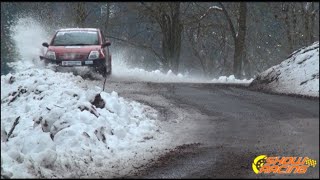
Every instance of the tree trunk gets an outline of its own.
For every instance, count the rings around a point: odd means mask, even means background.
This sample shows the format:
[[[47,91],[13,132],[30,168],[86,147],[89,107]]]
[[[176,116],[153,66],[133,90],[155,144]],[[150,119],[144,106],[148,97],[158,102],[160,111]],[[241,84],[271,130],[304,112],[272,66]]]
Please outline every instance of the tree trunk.
[[[304,4],[306,3],[302,3],[301,5],[302,13],[303,11],[304,23],[304,32],[305,36],[304,40],[304,44],[306,47],[309,43],[310,38],[311,34],[310,33],[309,20],[308,9],[305,9],[305,6],[308,6]]]
[[[76,13],[75,18],[76,16],[75,21],[76,25],[79,27],[84,27],[86,18],[87,16],[87,12],[85,6],[85,2],[80,2],[76,3],[76,8],[75,6]]]
[[[194,39],[194,34],[195,34],[194,30],[189,30],[191,31],[189,35],[187,36],[189,40],[191,48],[195,56],[195,57],[199,59],[202,70],[204,75],[208,74],[207,73],[206,68],[204,64],[204,62],[200,54],[196,48],[195,45],[196,43]],[[198,31],[199,33],[199,30]]]
[[[171,11],[171,15],[167,15],[166,12],[162,12],[161,19],[161,26],[163,34],[162,45],[162,49],[164,57],[167,60],[168,64],[168,68],[170,68],[174,73],[178,73],[181,44],[181,35],[183,27],[180,21],[180,3],[178,2],[174,2],[176,3],[169,4]]]
[[[246,28],[247,5],[245,2],[240,2],[239,12],[238,25],[238,33],[236,33],[236,31],[231,20],[231,19],[222,3],[218,3],[221,5],[223,12],[225,15],[227,19],[235,45],[234,58],[233,69],[233,73],[237,78],[241,77],[242,62],[244,57],[243,55],[244,51],[245,44]]]
[[[234,63],[233,68],[233,72],[236,77],[241,77],[242,64],[244,56],[245,45],[246,27],[246,20],[247,8],[247,4],[244,2],[240,2],[239,13],[239,17],[238,22],[239,26],[238,27],[238,34],[236,35],[235,44]]]
[[[298,48],[296,47],[299,42],[299,38],[298,38],[299,36],[297,26],[297,17],[295,3],[292,3],[291,6],[291,8],[290,8],[292,12],[291,16],[292,18],[292,31],[293,29],[291,36],[292,36],[291,38],[293,42],[293,49],[294,49]]]
[[[105,34],[109,31],[106,30],[108,30],[110,15],[110,4],[108,1],[107,6],[107,10],[106,19],[104,25],[104,32]]]
[[[306,41],[306,45],[309,45],[315,41],[314,26],[315,28],[315,15],[316,15],[314,11],[314,2],[308,2],[310,3],[308,8],[304,11],[305,21],[306,35],[307,33]]]
[[[224,73],[226,68],[227,55],[228,55],[227,51],[227,47],[226,36],[225,31],[222,31],[222,39],[223,53],[222,60],[223,58],[223,65],[224,71],[223,69]]]
[[[291,30],[292,32],[291,24],[289,18],[290,17],[289,14],[289,5],[285,3],[284,2],[283,7],[282,11],[284,12],[284,20],[286,27],[286,33],[289,47],[287,53],[290,54],[293,50],[293,44],[292,35]]]
[[[311,18],[310,21],[311,19],[310,32],[310,44],[314,42],[315,42],[315,35],[314,31],[315,23],[315,18],[316,14],[314,10],[315,10],[314,6],[314,2],[311,2],[311,11],[310,9],[311,14]]]
[[[246,48],[247,48],[246,46],[243,54],[243,71],[245,74],[244,78],[245,77],[246,78],[250,78],[252,77],[252,73],[251,66],[249,59],[247,56],[247,52]]]

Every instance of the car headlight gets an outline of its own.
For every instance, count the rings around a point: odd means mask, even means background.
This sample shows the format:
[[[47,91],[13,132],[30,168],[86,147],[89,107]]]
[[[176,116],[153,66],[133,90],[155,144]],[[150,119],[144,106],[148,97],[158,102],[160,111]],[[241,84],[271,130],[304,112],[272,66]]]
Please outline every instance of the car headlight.
[[[55,52],[51,51],[47,51],[46,56],[47,58],[56,60],[56,56]]]
[[[88,59],[98,59],[99,57],[99,51],[91,51],[89,55]]]

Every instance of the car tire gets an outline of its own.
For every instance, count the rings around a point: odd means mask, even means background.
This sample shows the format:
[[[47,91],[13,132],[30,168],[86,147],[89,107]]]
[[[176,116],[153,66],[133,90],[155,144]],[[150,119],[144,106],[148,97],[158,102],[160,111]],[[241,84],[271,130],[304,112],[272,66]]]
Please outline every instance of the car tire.
[[[95,70],[96,72],[100,74],[104,77],[108,76],[107,75],[107,69],[105,65],[101,65],[103,66],[96,67]]]

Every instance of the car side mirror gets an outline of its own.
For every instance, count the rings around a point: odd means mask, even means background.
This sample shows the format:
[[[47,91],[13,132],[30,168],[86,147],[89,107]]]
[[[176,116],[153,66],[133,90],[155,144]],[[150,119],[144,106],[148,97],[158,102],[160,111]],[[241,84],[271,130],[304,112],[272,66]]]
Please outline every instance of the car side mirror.
[[[47,47],[48,49],[49,45],[47,42],[45,42],[41,44],[43,45],[41,46]]]
[[[103,44],[102,45],[103,48],[107,46],[110,46],[111,44],[111,42],[109,41],[107,41]]]

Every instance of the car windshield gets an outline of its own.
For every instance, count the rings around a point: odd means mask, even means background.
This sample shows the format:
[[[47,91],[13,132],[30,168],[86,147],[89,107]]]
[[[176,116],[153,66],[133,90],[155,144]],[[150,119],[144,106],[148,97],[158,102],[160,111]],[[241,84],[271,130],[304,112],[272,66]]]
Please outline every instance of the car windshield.
[[[59,31],[56,35],[52,43],[53,46],[67,46],[86,45],[99,45],[98,35],[97,31]]]

